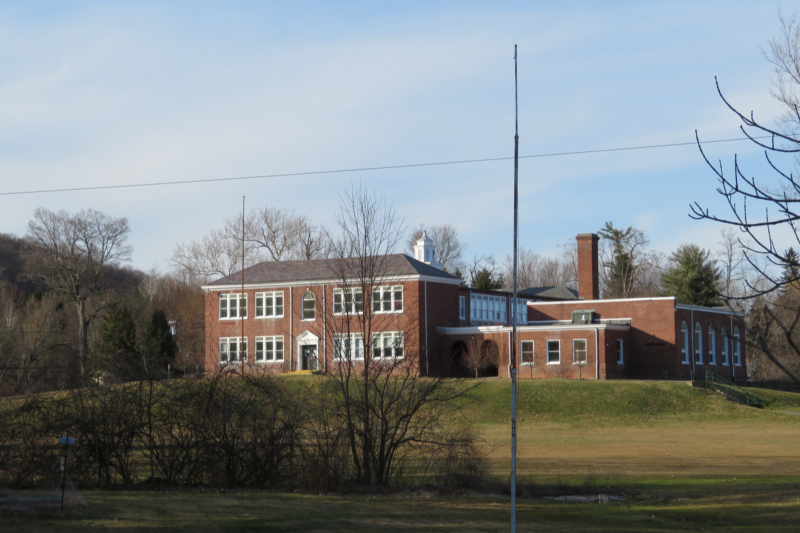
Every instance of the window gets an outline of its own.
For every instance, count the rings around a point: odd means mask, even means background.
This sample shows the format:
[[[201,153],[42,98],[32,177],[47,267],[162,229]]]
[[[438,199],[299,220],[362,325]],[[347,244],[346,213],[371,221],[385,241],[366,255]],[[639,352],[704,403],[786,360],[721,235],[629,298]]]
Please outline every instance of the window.
[[[247,294],[220,294],[219,299],[219,319],[239,319],[240,315],[245,318],[247,318]]]
[[[343,291],[342,289],[334,289],[334,314],[354,314],[363,312],[363,294],[361,289],[351,289],[347,291]]]
[[[382,286],[373,288],[372,293],[372,309],[374,313],[402,312],[403,308],[403,286]]]
[[[470,319],[476,321],[501,322],[505,323],[507,320],[507,299],[503,296],[499,296],[479,294],[472,294],[470,306]]]
[[[316,309],[315,304],[315,296],[312,292],[308,292],[304,294],[302,301],[302,320],[315,320]]]
[[[695,360],[696,364],[703,364],[702,353],[702,328],[699,322],[695,324],[694,335],[694,346]]]
[[[284,311],[284,301],[283,292],[267,292],[263,293],[256,293],[256,318],[270,318],[283,317]]]
[[[404,355],[403,351],[404,347],[403,342],[403,332],[382,332],[373,334],[373,358],[377,360],[399,359]]]
[[[741,345],[739,332],[739,328],[735,327],[733,331],[733,346],[734,364],[737,366],[741,366]]]
[[[726,366],[730,364],[729,359],[729,347],[727,331],[724,325],[721,329],[722,345],[722,354],[723,362],[722,364]]]
[[[219,363],[239,362],[242,356],[244,357],[244,361],[247,362],[247,339],[245,338],[243,343],[241,337],[228,337],[219,339]]]
[[[464,319],[466,318],[466,308],[465,310],[466,302],[465,304],[466,299],[465,296],[459,296],[459,318],[463,320]]]
[[[527,364],[534,365],[534,341],[521,341],[521,360],[522,364]]]
[[[334,359],[339,360],[345,359],[354,360],[364,359],[364,351],[363,338],[362,334],[337,334],[334,339]]]
[[[587,364],[587,341],[584,339],[573,339],[573,363],[580,364]]]
[[[284,343],[283,336],[264,336],[255,338],[255,362],[266,362],[283,361],[284,355]]]
[[[560,363],[560,340],[547,340],[547,364],[556,364]]]
[[[620,364],[624,364],[624,350],[623,339],[617,339],[616,341],[617,359],[617,363]]]
[[[709,347],[709,364],[716,365],[716,333],[713,325],[709,325],[708,335]]]
[[[516,324],[527,324],[527,301],[518,299],[515,306],[515,314]]]
[[[684,322],[682,322],[681,327],[681,346],[682,364],[690,364],[689,355],[689,336],[687,324]]]

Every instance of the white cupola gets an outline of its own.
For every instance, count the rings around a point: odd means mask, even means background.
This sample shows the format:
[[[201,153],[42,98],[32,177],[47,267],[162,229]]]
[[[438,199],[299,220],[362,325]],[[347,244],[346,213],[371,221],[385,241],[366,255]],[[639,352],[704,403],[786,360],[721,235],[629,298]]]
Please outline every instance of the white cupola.
[[[436,250],[433,241],[428,237],[426,232],[423,232],[423,234],[414,247],[414,256],[417,260],[434,267],[441,269],[441,264],[438,263],[436,259]]]

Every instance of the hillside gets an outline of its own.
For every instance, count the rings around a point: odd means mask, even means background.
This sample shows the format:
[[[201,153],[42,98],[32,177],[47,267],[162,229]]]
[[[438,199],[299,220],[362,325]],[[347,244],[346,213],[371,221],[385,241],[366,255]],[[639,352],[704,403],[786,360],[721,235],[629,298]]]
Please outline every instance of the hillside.
[[[518,416],[521,424],[541,423],[580,424],[591,422],[595,425],[635,425],[663,421],[712,422],[767,418],[771,420],[776,417],[775,411],[800,409],[800,394],[758,389],[750,391],[771,402],[766,411],[747,407],[726,400],[718,394],[701,389],[693,388],[684,382],[627,381],[521,380],[518,383]],[[465,402],[464,420],[482,425],[506,424],[510,417],[510,380],[486,379],[479,381],[471,393],[472,402]],[[800,422],[800,417],[779,416],[788,423]]]

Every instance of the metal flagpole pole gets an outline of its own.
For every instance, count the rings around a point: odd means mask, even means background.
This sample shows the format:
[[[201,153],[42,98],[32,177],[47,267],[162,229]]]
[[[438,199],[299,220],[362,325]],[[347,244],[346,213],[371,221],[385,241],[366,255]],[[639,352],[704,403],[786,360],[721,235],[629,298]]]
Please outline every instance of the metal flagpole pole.
[[[517,295],[518,253],[518,158],[519,150],[518,121],[517,72],[517,46],[516,44],[514,57],[515,65],[515,133],[514,140],[515,144],[514,167],[514,214],[513,257],[513,294],[512,317],[512,346],[510,356],[511,388],[511,508],[511,533],[515,533],[516,529],[516,471],[517,439],[517,366],[516,362],[517,332]]]
[[[239,317],[241,321],[241,338],[239,344],[241,372],[243,378],[245,374],[245,360],[247,355],[245,347],[246,346],[244,321],[247,309],[245,297],[244,284],[245,276],[244,272],[245,266],[245,197],[243,194],[242,225],[242,264],[241,287],[241,294],[239,302]]]

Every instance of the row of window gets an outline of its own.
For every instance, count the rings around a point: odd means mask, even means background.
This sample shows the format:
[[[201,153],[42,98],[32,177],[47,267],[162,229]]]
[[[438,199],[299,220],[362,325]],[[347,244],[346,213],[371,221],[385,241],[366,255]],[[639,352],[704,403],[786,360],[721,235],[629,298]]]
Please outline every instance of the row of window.
[[[257,336],[255,339],[255,362],[282,362],[284,359],[284,340],[283,336]],[[220,363],[239,362],[243,359],[247,362],[248,348],[247,338],[235,337],[225,337],[219,339],[219,359]]]
[[[402,359],[404,356],[404,339],[403,332],[381,332],[372,334],[372,356],[374,360],[391,360]],[[364,360],[364,348],[363,335],[359,333],[343,334],[334,336],[334,360],[341,360],[346,359],[351,360]]]
[[[587,364],[587,339],[573,339],[572,344],[572,362],[575,364]],[[547,364],[561,364],[561,341],[556,339],[546,341]],[[534,353],[534,341],[521,341],[521,364],[535,364]],[[622,339],[617,339],[616,343],[617,353],[617,363],[624,364],[624,348]]]
[[[474,321],[507,322],[507,297],[502,296],[479,294],[470,294],[470,319]],[[516,312],[516,320],[517,324],[523,324],[527,323],[527,301],[518,299],[515,306]],[[465,296],[459,296],[459,319],[466,319],[466,300]]]
[[[695,364],[704,364],[703,339],[703,329],[699,322],[695,324],[694,333],[694,352]],[[707,352],[709,365],[717,365],[717,352],[716,331],[713,325],[709,325],[707,333],[708,335],[708,350]],[[683,364],[690,364],[689,329],[685,321],[681,323],[681,352]],[[734,327],[733,332],[733,339],[729,342],[732,346],[734,363],[737,367],[741,365],[741,341],[738,327]],[[727,329],[723,326],[721,327],[722,347],[722,365],[729,365],[729,343]]]
[[[373,334],[372,350],[373,358],[381,360],[400,359],[404,358],[404,351],[403,332],[381,332]],[[255,362],[284,362],[284,336],[256,336],[255,341]],[[363,334],[343,334],[334,336],[334,359],[339,360],[344,359],[363,360],[364,356]],[[224,337],[219,339],[219,363],[247,361],[247,338],[237,337]]]
[[[398,313],[403,311],[403,286],[381,286],[372,290],[372,310],[376,313]],[[255,312],[255,318],[282,318],[284,314],[284,292],[261,292],[255,294],[256,307]],[[344,291],[340,289],[335,289],[333,295],[333,314],[357,314],[363,312],[363,294],[361,290],[354,290]],[[239,319],[248,317],[247,294],[219,294],[219,319]],[[306,292],[302,299],[302,320],[316,320],[316,295],[311,292]]]

